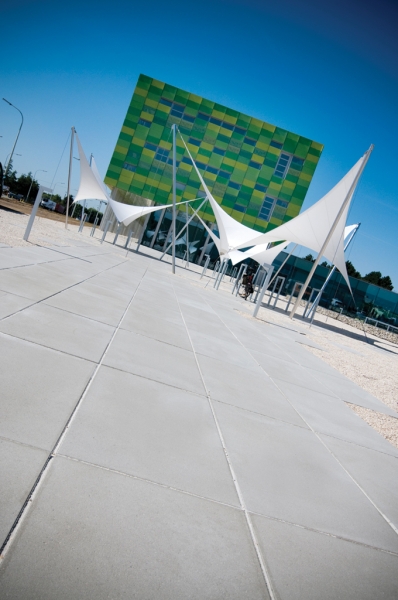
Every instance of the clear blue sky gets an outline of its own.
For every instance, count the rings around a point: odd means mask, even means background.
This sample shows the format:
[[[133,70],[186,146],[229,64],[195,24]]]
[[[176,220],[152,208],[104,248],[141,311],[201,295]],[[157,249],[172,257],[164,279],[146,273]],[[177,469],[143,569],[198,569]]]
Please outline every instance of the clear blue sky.
[[[24,112],[25,122],[16,151],[14,166],[19,173],[44,169],[49,173],[37,173],[41,182],[51,182],[72,124],[76,127],[87,155],[93,152],[101,174],[105,173],[139,74],[144,73],[323,143],[325,148],[304,205],[310,206],[332,187],[373,143],[375,147],[356,194],[349,221],[363,223],[348,257],[362,274],[376,269],[390,275],[398,292],[397,235],[398,211],[398,2],[394,0],[277,0],[205,0],[193,3],[176,0],[143,2],[116,0],[112,2],[15,0],[7,5],[1,2],[2,43],[1,94]],[[0,100],[0,154],[2,162],[10,151],[20,120],[16,111]],[[64,193],[67,179],[67,148],[54,182],[59,182],[56,191]],[[77,188],[78,174],[75,168],[72,187]]]

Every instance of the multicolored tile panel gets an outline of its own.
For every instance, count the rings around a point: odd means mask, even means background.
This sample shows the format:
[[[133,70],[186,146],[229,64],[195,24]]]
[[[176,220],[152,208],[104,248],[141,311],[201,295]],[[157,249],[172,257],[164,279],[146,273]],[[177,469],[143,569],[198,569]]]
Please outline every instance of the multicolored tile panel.
[[[105,178],[106,185],[123,191],[124,201],[137,203],[137,195],[163,204],[172,203],[172,140],[171,125],[176,124],[215,198],[230,215],[245,225],[262,232],[280,225],[298,215],[324,146],[311,140],[144,75],[140,75]],[[177,189],[178,201],[204,197],[199,180],[181,140],[177,137]],[[200,214],[209,223],[215,220],[208,202]]]

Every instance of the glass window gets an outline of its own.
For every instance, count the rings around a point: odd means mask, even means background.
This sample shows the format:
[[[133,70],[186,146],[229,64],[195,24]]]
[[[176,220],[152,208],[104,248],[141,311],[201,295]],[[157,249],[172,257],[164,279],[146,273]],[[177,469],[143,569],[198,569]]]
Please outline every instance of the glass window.
[[[123,168],[130,171],[135,172],[137,167],[136,166],[129,163],[124,163]]]
[[[246,131],[246,130],[240,127],[235,126],[234,128],[234,132],[239,134],[241,135],[245,135]]]
[[[200,140],[198,140],[192,137],[190,137],[188,141],[188,143],[192,144],[196,146],[200,146]]]
[[[150,114],[153,114],[154,115],[156,111],[155,110],[155,109],[145,104],[144,107],[144,111]]]
[[[152,151],[156,152],[157,150],[157,146],[148,142],[145,143],[145,148],[146,148]]]
[[[241,184],[235,183],[237,182],[230,181],[229,184],[229,186],[237,190],[240,190],[241,188]]]
[[[159,102],[160,103],[167,106],[171,107],[172,106],[172,102],[171,101],[167,99],[162,97]]]
[[[240,212],[246,212],[246,207],[243,206],[237,203],[234,206],[234,210],[236,210]]]
[[[222,170],[219,170],[219,175],[224,178],[229,179],[230,177],[230,173]]]
[[[210,118],[209,115],[206,114],[202,112],[199,112],[198,114],[198,118],[200,118],[206,121],[209,121]]]
[[[303,165],[304,164],[304,160],[295,156],[293,156],[291,162],[291,166],[296,169],[300,169]]]
[[[196,162],[197,167],[203,170],[205,170],[207,166],[207,165],[201,162]]]
[[[253,167],[259,170],[260,168],[261,170],[261,164],[254,161],[250,161],[249,164],[249,166]]]
[[[188,122],[193,123],[195,120],[195,118],[191,116],[184,113],[183,115],[183,119]]]
[[[214,153],[224,156],[225,154],[225,150],[219,149],[221,148],[214,147],[213,150]]]
[[[272,146],[276,148],[281,149],[283,145],[280,143],[273,140],[270,142],[270,146]]]
[[[222,122],[222,127],[228,130],[233,131],[234,127],[232,124],[226,122]]]
[[[180,190],[184,191],[186,187],[186,185],[179,182],[176,182],[176,188]]]
[[[138,124],[142,125],[149,128],[151,126],[151,122],[148,121],[140,118],[138,122]]]
[[[275,199],[270,197],[266,196],[264,200],[261,208],[259,213],[259,217],[267,221],[271,220],[270,219],[270,216],[275,203]]]
[[[219,126],[222,124],[222,121],[214,117],[212,117],[209,120],[211,121],[209,122],[215,124]]]
[[[281,154],[277,163],[274,173],[277,177],[284,178],[289,167],[292,156],[284,153],[281,153]]]
[[[265,193],[267,189],[266,186],[258,184],[256,184],[253,188],[257,190]]]
[[[188,157],[183,157],[182,160],[182,162],[186,164],[190,164],[190,165],[192,164],[190,158]]]
[[[279,207],[280,206],[284,208],[287,208],[288,206],[288,202],[286,201],[281,200],[277,200],[276,203]]]
[[[252,146],[255,146],[256,145],[256,141],[250,138],[246,137],[245,136],[244,142]]]
[[[214,174],[218,174],[219,170],[215,168],[210,166],[207,166],[206,171],[211,173]]]
[[[171,115],[180,118],[182,117],[183,111],[178,110],[173,107],[170,112]]]

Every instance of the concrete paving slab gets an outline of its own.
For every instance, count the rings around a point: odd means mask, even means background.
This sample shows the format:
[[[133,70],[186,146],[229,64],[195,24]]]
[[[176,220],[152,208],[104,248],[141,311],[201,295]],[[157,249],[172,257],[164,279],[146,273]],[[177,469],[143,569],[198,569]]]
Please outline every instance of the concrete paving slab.
[[[67,600],[71,598],[104,600],[111,598],[146,600],[174,600],[178,598],[198,598],[212,600],[216,598],[263,600],[269,598],[242,512],[232,508],[67,459],[56,458],[28,515],[5,559],[0,574],[1,588],[5,598],[37,600]]]
[[[325,443],[342,464],[376,504],[398,529],[398,460],[397,456],[391,456],[387,453],[376,452],[373,449],[365,448],[326,436],[321,436]]]
[[[131,295],[113,290],[107,290],[93,284],[89,281],[81,284],[76,288],[66,290],[44,302],[44,304],[57,308],[113,326],[118,324],[131,299]]]
[[[239,506],[239,502],[210,407],[206,398],[127,373],[102,366],[58,452],[80,459],[226,503]]]
[[[299,527],[253,515],[253,521],[271,576],[271,580],[278,600],[334,600],[338,598],[350,600],[396,600],[398,587],[398,556],[361,545]]]
[[[28,265],[38,264],[43,262],[52,261],[64,260],[67,258],[46,248],[39,248],[35,247],[29,248],[25,247],[15,248],[3,249],[0,255],[0,269],[6,269]]]
[[[194,356],[193,352],[140,335],[124,330],[119,330],[104,360],[103,364],[182,389],[204,395],[205,391]]]
[[[0,334],[0,352],[2,364],[2,374],[0,408],[0,436],[49,450],[51,450],[65,425],[68,418],[85,388],[94,370],[93,363],[54,351],[25,341]]]
[[[32,304],[34,301],[26,298],[5,292],[1,293],[0,306],[0,320]]]
[[[330,396],[308,389],[299,387],[284,381],[274,379],[275,383],[281,391],[305,420],[315,431],[383,452],[398,456],[398,450],[388,442],[341,401]]]
[[[0,545],[2,544],[11,528],[17,516],[23,505],[24,501],[38,476],[46,460],[48,453],[42,450],[24,445],[0,438],[0,479],[1,483],[0,490]]]
[[[146,313],[142,310],[135,310],[134,301],[122,323],[122,329],[128,330],[138,334],[146,336],[156,340],[168,343],[190,351],[193,349],[185,326],[179,313],[172,313],[165,316],[158,314],[158,310],[150,314]]]
[[[198,359],[205,382],[212,398],[228,404],[252,411],[277,419],[308,428],[304,422],[286,400],[282,394],[264,372],[260,369],[250,372],[231,363],[198,354]]]
[[[4,333],[82,358],[98,362],[115,329],[108,325],[95,321],[43,304],[37,304],[0,322],[0,331]]]
[[[237,341],[227,332],[223,338],[213,336],[190,329],[190,334],[193,344],[196,353],[216,359],[221,357],[226,361],[249,370],[257,370],[258,365],[247,350]]]
[[[61,271],[55,272],[53,269],[51,278],[48,271],[44,270],[45,265],[37,265],[29,267],[23,267],[16,269],[4,270],[0,271],[0,289],[4,291],[28,298],[37,301],[56,293],[76,283],[84,278],[74,273],[66,274]]]
[[[215,400],[214,404],[229,455],[235,468],[240,487],[249,510],[263,515],[277,518],[388,550],[398,552],[398,537],[339,464],[311,431],[220,403]]]
[[[328,394],[334,397],[338,396],[326,387],[314,376],[317,372],[307,369],[296,363],[293,363],[291,360],[287,361],[254,351],[251,351],[251,355],[271,378],[289,382],[298,386]]]
[[[343,375],[339,374],[335,375],[331,375],[325,372],[319,373],[312,369],[308,369],[312,377],[315,377],[324,384],[324,393],[331,393],[339,397],[341,400],[380,412],[398,418],[398,413],[358,386]]]

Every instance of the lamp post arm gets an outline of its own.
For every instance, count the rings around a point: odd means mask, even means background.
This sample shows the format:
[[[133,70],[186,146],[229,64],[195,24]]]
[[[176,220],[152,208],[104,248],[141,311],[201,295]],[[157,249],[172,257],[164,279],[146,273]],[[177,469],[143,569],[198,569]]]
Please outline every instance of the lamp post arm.
[[[21,117],[21,122],[15,141],[11,152],[8,159],[7,165],[5,166],[4,175],[4,179],[6,178],[8,170],[9,165],[12,159],[13,154],[22,128],[24,122],[24,118],[22,112],[15,106],[10,102],[4,98],[3,99],[3,100],[13,107],[20,113]]]

